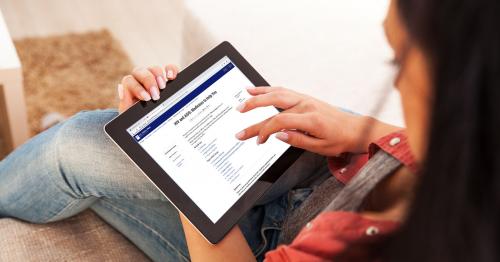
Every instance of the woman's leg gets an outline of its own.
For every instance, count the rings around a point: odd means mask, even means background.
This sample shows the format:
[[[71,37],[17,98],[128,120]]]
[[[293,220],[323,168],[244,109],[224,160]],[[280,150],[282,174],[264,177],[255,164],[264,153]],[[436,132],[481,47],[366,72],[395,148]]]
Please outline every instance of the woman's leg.
[[[189,261],[189,255],[181,223],[176,209],[168,202],[157,200],[129,200],[101,198],[92,205],[91,209],[95,212],[109,224],[124,235],[153,260],[156,261]]]
[[[177,211],[107,137],[103,131],[103,126],[118,114],[113,109],[102,111],[83,112],[35,137],[16,150],[0,162],[0,216],[12,217],[36,223],[43,223],[60,220],[74,215],[89,207],[128,238],[151,258],[163,261],[181,261],[187,259],[188,253]]]
[[[103,126],[118,114],[113,110],[83,112],[35,137],[16,150],[0,162],[0,215],[9,216],[37,223],[43,223],[59,220],[73,215],[85,209],[91,205],[99,198],[103,197],[115,199],[165,200],[161,194],[106,136],[103,131]]]
[[[188,257],[177,211],[161,194],[106,136],[103,131],[103,126],[118,114],[113,110],[105,110],[80,113],[63,123],[37,136],[11,154],[0,163],[0,216],[9,216],[37,223],[42,223],[59,220],[76,214],[89,207],[125,235],[147,254],[153,258],[177,257],[179,259]],[[304,179],[311,176],[320,165],[324,165],[324,158],[306,152],[303,157],[292,166],[263,198],[259,203],[264,204],[281,195]],[[263,220],[253,214],[251,220]],[[250,238],[251,228],[245,237]]]

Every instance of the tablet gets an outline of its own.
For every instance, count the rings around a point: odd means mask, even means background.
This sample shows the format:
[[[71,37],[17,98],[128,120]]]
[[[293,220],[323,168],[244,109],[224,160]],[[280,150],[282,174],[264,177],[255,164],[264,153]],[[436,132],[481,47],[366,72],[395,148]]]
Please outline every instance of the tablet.
[[[256,138],[240,141],[234,137],[236,133],[251,125],[259,122],[279,113],[279,109],[272,107],[258,108],[246,113],[239,113],[235,107],[252,96],[245,89],[251,86],[267,86],[268,84],[259,74],[238,52],[230,43],[223,42],[198,60],[179,73],[176,79],[167,83],[166,88],[160,91],[160,99],[156,101],[139,102],[114,119],[105,126],[105,132],[142,171],[151,181],[209,242],[214,244],[220,241],[241,218],[301,154],[302,150],[290,146],[272,136],[265,144],[257,145]]]

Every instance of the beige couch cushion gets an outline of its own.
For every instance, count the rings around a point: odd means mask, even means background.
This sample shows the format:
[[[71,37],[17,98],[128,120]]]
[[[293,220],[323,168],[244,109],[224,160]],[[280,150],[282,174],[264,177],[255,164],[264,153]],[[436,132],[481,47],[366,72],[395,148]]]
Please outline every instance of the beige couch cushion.
[[[79,215],[59,222],[41,225],[27,223],[12,219],[0,219],[0,261],[150,261],[147,257],[122,235],[112,228],[91,211],[86,211]]]

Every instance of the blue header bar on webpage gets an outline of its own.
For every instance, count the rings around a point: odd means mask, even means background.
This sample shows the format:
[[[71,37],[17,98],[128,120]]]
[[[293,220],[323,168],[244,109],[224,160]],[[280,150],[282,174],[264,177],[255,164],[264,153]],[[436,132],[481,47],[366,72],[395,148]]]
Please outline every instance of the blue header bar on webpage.
[[[234,63],[229,63],[223,67],[199,86],[162,114],[148,125],[134,135],[134,139],[138,142],[140,141],[157,128],[168,119],[180,110],[200,94],[207,89],[214,83],[224,76],[229,71],[234,68]]]

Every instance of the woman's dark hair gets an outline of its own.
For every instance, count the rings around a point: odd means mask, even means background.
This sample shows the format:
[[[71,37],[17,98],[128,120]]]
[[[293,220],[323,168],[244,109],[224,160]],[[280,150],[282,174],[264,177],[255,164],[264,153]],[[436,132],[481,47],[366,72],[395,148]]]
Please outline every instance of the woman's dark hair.
[[[427,151],[422,167],[420,182],[408,217],[401,229],[389,242],[385,253],[387,260],[398,261],[500,261],[500,0],[396,0],[400,16],[410,35],[412,44],[421,48],[429,59],[433,90],[433,103]]]

